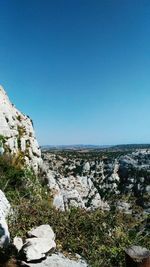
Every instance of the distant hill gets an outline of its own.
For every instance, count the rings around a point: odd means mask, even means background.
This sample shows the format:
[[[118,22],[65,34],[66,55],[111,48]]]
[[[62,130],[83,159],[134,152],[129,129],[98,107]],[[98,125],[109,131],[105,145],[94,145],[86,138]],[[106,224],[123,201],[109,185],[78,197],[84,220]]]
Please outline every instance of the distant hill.
[[[78,144],[76,145],[55,145],[57,146],[53,145],[47,145],[41,146],[41,149],[44,150],[52,150],[50,149],[55,150],[53,149],[60,150],[78,150],[83,149],[81,150],[86,149],[102,149],[112,147],[108,145],[90,145]]]
[[[117,150],[117,149],[121,150],[128,149],[128,150],[133,149],[150,149],[150,144],[122,144],[118,145],[112,146],[112,148]]]
[[[41,146],[41,149],[44,150],[88,150],[86,149],[90,150],[97,149],[104,150],[102,149],[106,150],[106,149],[115,151],[118,150],[127,150],[144,149],[150,149],[150,144],[128,144],[110,145],[94,145],[86,144],[88,145],[81,144],[77,144],[75,145],[47,145]]]

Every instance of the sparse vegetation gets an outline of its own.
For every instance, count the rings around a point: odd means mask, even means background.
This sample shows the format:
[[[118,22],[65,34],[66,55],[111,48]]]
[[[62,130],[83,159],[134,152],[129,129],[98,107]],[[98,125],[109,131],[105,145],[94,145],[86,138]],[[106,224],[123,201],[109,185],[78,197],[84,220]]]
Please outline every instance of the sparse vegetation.
[[[145,246],[150,250],[149,228],[150,218],[148,215],[144,215],[143,210],[137,206],[135,202],[132,214],[124,214],[126,213],[116,211],[115,205],[110,211],[102,211],[98,209],[94,211],[88,211],[81,209],[77,209],[73,208],[69,211],[61,212],[52,207],[52,197],[47,187],[41,185],[38,178],[29,170],[20,168],[19,160],[17,165],[12,158],[7,156],[0,156],[0,188],[4,191],[12,206],[14,213],[9,219],[9,227],[11,234],[11,239],[17,235],[26,238],[26,232],[33,227],[43,224],[50,224],[56,234],[57,250],[61,251],[66,254],[70,253],[74,254],[77,253],[86,258],[91,267],[124,267],[124,249],[132,244]]]
[[[25,135],[26,131],[25,127],[21,126],[18,126],[18,130],[19,138],[23,137]]]
[[[0,135],[0,142],[4,142],[5,141],[5,137],[2,135]]]
[[[56,237],[57,249],[66,253],[70,252],[74,254],[77,253],[86,258],[92,267],[124,266],[124,249],[132,244],[146,246],[150,249],[150,241],[146,229],[148,220],[141,215],[141,218],[135,216],[124,214],[120,212],[102,212],[100,209],[93,212],[89,212],[79,209],[72,209],[66,212],[60,212],[51,207],[51,199],[48,197],[43,197],[40,201],[36,202],[22,197],[21,201],[14,206],[17,211],[17,216],[15,222],[10,223],[10,227],[12,236],[19,235],[25,238],[26,231],[30,229],[34,226],[40,225],[44,223],[48,223],[53,227]],[[143,225],[142,230],[141,225]]]

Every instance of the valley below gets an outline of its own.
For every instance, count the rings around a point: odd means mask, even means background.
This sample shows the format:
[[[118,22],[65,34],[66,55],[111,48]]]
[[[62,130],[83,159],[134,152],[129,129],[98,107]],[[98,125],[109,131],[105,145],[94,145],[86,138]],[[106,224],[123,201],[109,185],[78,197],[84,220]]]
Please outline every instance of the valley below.
[[[101,149],[89,149],[85,148],[75,149],[44,149],[42,153],[42,157],[45,163],[45,179],[51,191],[54,192],[54,204],[58,209],[65,210],[72,206],[92,210],[99,208],[109,210],[113,202],[120,209],[124,210],[124,212],[131,212],[133,203],[137,205],[143,209],[145,213],[150,213],[150,207],[149,197],[150,191],[150,149],[146,148],[130,148],[124,145],[119,148],[114,147]]]

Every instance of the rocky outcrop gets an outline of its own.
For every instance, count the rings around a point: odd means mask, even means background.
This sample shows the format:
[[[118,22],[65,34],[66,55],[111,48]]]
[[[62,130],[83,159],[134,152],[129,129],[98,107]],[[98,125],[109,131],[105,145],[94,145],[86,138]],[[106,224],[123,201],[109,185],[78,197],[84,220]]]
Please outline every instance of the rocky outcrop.
[[[77,260],[70,259],[64,256],[63,254],[59,253],[57,254],[52,254],[52,255],[47,257],[47,259],[40,263],[35,263],[29,264],[29,267],[45,267],[49,266],[54,267],[88,267],[87,263],[83,260],[82,260],[79,258],[75,259]]]
[[[56,247],[55,241],[55,235],[52,229],[49,225],[42,225],[34,229],[32,229],[29,233],[28,231],[28,236],[30,236],[30,238],[26,239],[26,240],[20,252],[20,255],[23,255],[24,259],[25,257],[26,262],[30,262],[40,260],[46,258],[46,255],[48,252]]]
[[[108,211],[109,206],[106,202],[102,196],[102,192],[108,192],[113,194],[116,189],[119,178],[117,173],[118,169],[118,164],[116,161],[114,165],[109,166],[110,168],[107,174],[105,164],[101,161],[87,161],[83,162],[82,160],[69,158],[64,158],[61,156],[56,156],[48,153],[44,155],[44,161],[47,165],[46,176],[47,183],[53,195],[53,203],[56,208],[62,210],[68,210],[72,206],[81,208],[86,209],[90,209],[92,210],[98,208],[107,209]]]
[[[48,185],[50,189],[53,194],[53,203],[55,207],[61,210],[68,210],[71,206],[78,207],[86,209],[91,208],[89,209],[94,209],[98,207],[104,208],[102,209],[108,208],[108,205],[103,201],[102,200],[98,192],[98,191],[94,185],[91,177],[89,176],[77,176],[75,177],[71,175],[69,177],[57,176],[57,174],[50,171],[49,171],[47,175],[48,181]]]
[[[55,235],[52,229],[49,225],[40,225],[40,226],[33,229],[26,234],[31,237],[24,242],[24,245],[21,238],[17,237],[16,236],[13,243],[19,253],[17,257],[19,256],[20,262],[19,260],[21,266],[32,267],[44,267],[48,266],[55,267],[88,267],[87,263],[84,260],[83,261],[79,255],[74,256],[74,260],[72,255],[68,253],[71,257],[69,258],[65,257],[62,253],[58,253],[57,250],[54,254],[54,249],[56,249],[55,239]],[[20,247],[22,244],[22,248]],[[47,253],[50,252],[49,254]]]
[[[10,205],[4,193],[0,190],[0,247],[2,248],[8,245],[10,240],[10,236],[6,220],[6,218],[9,213],[10,209]]]
[[[111,199],[115,201],[119,200],[118,205],[118,209],[125,211],[127,213],[131,213],[131,208],[130,203],[122,202],[120,200],[121,196],[131,195],[137,199],[137,204],[143,207],[146,212],[149,212],[150,206],[150,202],[148,201],[150,192],[149,180],[150,164],[150,150],[140,150],[132,153],[117,157],[117,158],[99,158],[96,155],[95,159],[89,154],[83,156],[76,153],[56,152],[55,154],[52,152],[43,153],[43,158],[46,165],[45,178],[50,189],[53,195],[53,203],[56,208],[62,210],[67,210],[72,206],[88,209],[97,209],[95,208],[109,209],[108,201],[110,203]]]
[[[0,154],[7,153],[13,155],[15,161],[20,163],[20,164],[29,166],[37,173],[42,163],[41,152],[38,144],[36,139],[32,121],[29,117],[23,114],[18,110],[16,108],[10,101],[4,89],[0,86]]]

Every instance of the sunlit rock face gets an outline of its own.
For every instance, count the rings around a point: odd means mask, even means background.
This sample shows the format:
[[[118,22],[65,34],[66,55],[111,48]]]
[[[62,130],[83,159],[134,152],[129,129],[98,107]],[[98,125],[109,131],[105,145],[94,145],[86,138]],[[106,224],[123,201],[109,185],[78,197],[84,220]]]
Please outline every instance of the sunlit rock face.
[[[1,85],[0,88],[0,148],[1,146],[0,152],[1,154],[5,153],[9,153],[20,160],[22,163],[32,168],[37,173],[42,163],[41,152],[37,141],[35,135],[32,122],[30,118],[22,113],[18,110],[16,108],[10,101],[5,91]]]
[[[62,210],[67,210],[72,206],[90,210],[101,208],[105,211],[109,209],[108,203],[112,203],[118,199],[118,209],[130,214],[132,206],[125,201],[121,201],[121,196],[131,196],[135,198],[136,204],[143,208],[145,213],[149,213],[150,209],[150,203],[149,199],[150,191],[149,179],[150,167],[150,150],[140,150],[114,158],[100,158],[93,159],[89,153],[83,160],[82,156],[76,153],[62,152],[61,151],[56,153],[52,152],[43,153],[43,158],[47,168],[46,175],[47,183],[53,196],[53,203],[56,208]]]
[[[0,248],[6,247],[9,243],[10,239],[10,236],[6,220],[6,218],[10,210],[10,205],[4,193],[0,190]]]
[[[64,158],[59,155],[55,155],[50,153],[47,153],[42,156],[47,165],[46,177],[48,186],[50,189],[53,196],[53,205],[58,209],[63,210],[68,210],[71,206],[82,208],[88,210],[93,210],[98,208],[102,208],[104,210],[109,210],[109,205],[104,199],[103,194],[112,195],[118,193],[117,189],[117,185],[119,181],[119,177],[117,173],[119,168],[117,161],[112,164],[109,168],[109,170],[105,170],[105,164],[101,161],[93,161],[93,160],[82,162],[84,160],[78,158],[74,159],[69,156],[68,158]]]

